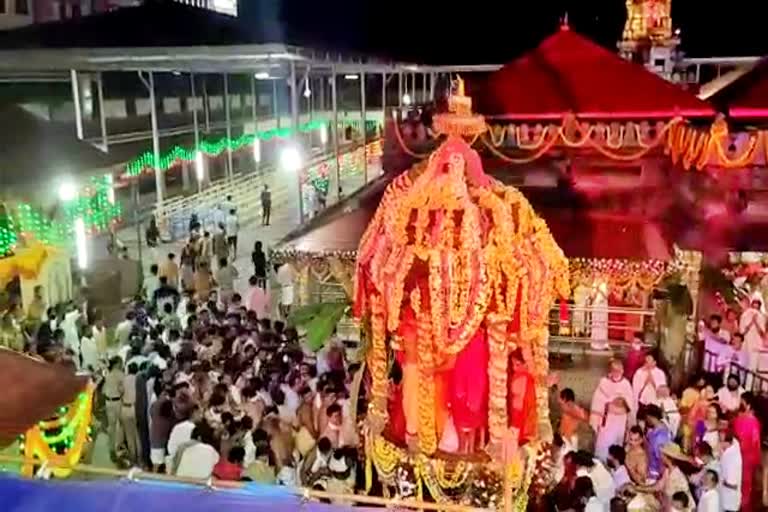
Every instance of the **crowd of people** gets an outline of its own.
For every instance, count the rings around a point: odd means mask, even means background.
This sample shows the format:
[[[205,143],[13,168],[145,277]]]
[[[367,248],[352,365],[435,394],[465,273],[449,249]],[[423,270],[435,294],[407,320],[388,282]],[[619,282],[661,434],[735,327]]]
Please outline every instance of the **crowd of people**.
[[[552,489],[546,500],[553,510],[596,511],[691,511],[710,512],[755,510],[760,500],[754,500],[755,479],[761,460],[761,425],[755,413],[756,396],[742,388],[738,375],[728,372],[730,366],[718,368],[722,373],[709,372],[696,376],[678,397],[670,391],[667,373],[658,366],[655,353],[644,349],[637,336],[625,360],[614,359],[610,362],[608,374],[600,380],[593,394],[589,411],[580,406],[572,389],[559,389],[557,382],[553,382],[550,396],[553,425],[556,433],[553,448],[555,475]],[[738,342],[732,349],[738,353]]]
[[[343,344],[334,338],[318,354],[304,350],[296,332],[281,321],[271,321],[272,306],[267,284],[268,260],[261,243],[256,241],[251,257],[253,267],[246,289],[238,289],[239,272],[234,263],[237,246],[235,208],[212,238],[193,217],[190,223],[190,234],[178,261],[172,252],[161,262],[151,266],[140,297],[115,329],[113,349],[90,370],[103,373],[101,388],[111,452],[116,463],[184,477],[259,481],[351,492],[357,475],[357,404],[351,401],[353,377],[359,366],[346,364]],[[284,299],[279,310],[285,319],[289,312]]]

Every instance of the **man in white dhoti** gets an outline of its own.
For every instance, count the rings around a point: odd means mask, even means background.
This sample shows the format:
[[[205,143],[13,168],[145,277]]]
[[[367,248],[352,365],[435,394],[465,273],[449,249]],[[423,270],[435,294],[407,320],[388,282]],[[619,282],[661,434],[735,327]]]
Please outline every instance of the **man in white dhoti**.
[[[596,350],[605,350],[609,349],[608,338],[608,291],[606,282],[595,283],[591,304],[591,338],[592,340],[591,347]]]
[[[629,425],[633,424],[636,410],[636,404],[632,386],[623,374],[623,364],[618,360],[611,360],[609,374],[601,379],[593,395],[590,416],[590,424],[597,434],[595,449],[595,454],[602,462],[607,460],[609,448],[613,445],[624,445],[625,434]]]
[[[632,385],[635,401],[638,405],[638,409],[642,410],[644,406],[656,403],[658,398],[657,393],[658,387],[667,386],[667,378],[663,371],[658,368],[655,356],[651,353],[645,354],[645,362],[643,366],[637,370],[633,377]]]
[[[573,291],[574,308],[573,315],[573,336],[584,336],[587,332],[587,309],[590,293],[590,289],[581,279]]]
[[[763,349],[763,339],[766,329],[766,316],[761,312],[762,300],[757,296],[753,296],[749,307],[742,314],[739,321],[739,328],[744,337],[744,344],[749,356],[749,369],[753,371],[768,371],[768,353],[761,353]]]

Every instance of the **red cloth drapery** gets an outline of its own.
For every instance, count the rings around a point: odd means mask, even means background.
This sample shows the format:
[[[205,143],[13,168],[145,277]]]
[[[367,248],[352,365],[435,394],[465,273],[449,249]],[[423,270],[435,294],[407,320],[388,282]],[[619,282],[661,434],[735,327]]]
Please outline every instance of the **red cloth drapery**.
[[[0,446],[5,446],[37,422],[53,417],[61,406],[71,403],[86,387],[89,378],[75,375],[71,369],[61,366],[40,361],[7,349],[0,349],[0,427]]]
[[[581,119],[670,119],[676,116],[691,117],[707,117],[715,115],[710,105],[676,85],[663,79],[640,65],[624,60],[617,54],[566,28],[564,28],[543,41],[538,47],[493,73],[484,84],[477,84],[481,90],[472,87],[471,94],[477,103],[479,113],[496,118],[515,120],[560,119],[569,114],[574,114]]]

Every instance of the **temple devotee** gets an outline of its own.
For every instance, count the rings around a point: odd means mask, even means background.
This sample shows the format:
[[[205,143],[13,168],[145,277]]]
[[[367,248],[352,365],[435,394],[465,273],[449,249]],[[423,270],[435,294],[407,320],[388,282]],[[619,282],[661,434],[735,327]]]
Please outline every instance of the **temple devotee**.
[[[634,396],[634,400],[638,407],[638,412],[642,415],[645,408],[657,402],[658,398],[658,387],[667,386],[667,381],[665,373],[657,366],[656,355],[649,353],[646,354],[643,366],[638,369],[634,375],[632,381],[632,385]]]
[[[739,410],[742,403],[741,396],[744,391],[740,384],[738,376],[733,373],[726,378],[726,385],[718,390],[716,396],[722,412],[728,416],[734,416]]]
[[[618,360],[611,360],[609,374],[601,379],[593,395],[590,413],[590,423],[597,434],[595,450],[596,456],[602,461],[607,460],[609,446],[623,444],[627,428],[634,422],[636,404],[632,386],[623,374],[623,363]]]
[[[752,297],[749,307],[742,312],[739,321],[739,330],[744,338],[744,344],[750,357],[749,366],[750,370],[755,371],[760,369],[760,352],[763,347],[763,342],[766,332],[766,316],[762,311],[762,300],[758,294]]]

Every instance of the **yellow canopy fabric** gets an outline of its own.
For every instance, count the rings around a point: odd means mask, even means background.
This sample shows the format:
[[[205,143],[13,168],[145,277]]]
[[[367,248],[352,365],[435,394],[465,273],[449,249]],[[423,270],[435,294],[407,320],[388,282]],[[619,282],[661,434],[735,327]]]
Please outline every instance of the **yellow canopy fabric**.
[[[12,256],[0,260],[0,286],[4,287],[13,279],[20,276],[27,278],[35,278],[39,273],[48,256],[52,254],[56,249],[39,243],[34,243],[33,245],[19,250]]]

